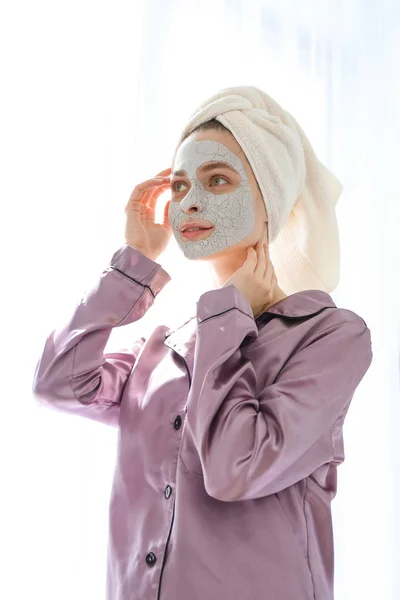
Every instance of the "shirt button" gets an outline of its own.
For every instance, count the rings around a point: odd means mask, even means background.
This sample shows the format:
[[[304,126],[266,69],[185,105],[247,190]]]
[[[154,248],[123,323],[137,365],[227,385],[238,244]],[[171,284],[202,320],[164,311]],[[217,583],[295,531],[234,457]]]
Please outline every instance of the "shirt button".
[[[168,485],[165,490],[165,498],[168,499],[169,499],[172,493],[172,489],[170,485]]]
[[[179,430],[181,426],[182,422],[182,420],[180,416],[178,415],[175,420],[174,422],[174,426],[176,430]]]
[[[147,554],[146,559],[147,564],[151,567],[155,565],[157,559],[156,558],[155,554],[152,552],[151,552]]]

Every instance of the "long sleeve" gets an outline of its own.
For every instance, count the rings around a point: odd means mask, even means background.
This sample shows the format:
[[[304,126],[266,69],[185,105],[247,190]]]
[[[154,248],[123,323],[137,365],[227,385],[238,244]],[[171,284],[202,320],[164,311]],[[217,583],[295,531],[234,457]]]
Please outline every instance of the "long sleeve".
[[[52,331],[46,341],[43,352],[35,368],[32,392],[37,403],[59,411],[76,414],[114,426],[118,426],[119,406],[123,390],[145,339],[141,338],[135,341],[130,348],[113,353],[103,353],[113,328],[135,322],[143,316],[152,304],[155,298],[171,277],[162,267],[131,246],[125,244],[113,254],[110,266],[102,273],[97,284],[81,299],[67,324]]]
[[[243,356],[240,346],[246,336],[257,337],[258,332],[249,302],[234,285],[227,287],[209,291],[202,295],[197,305],[198,329],[196,342],[192,383],[187,406],[187,424],[200,457],[206,490],[211,496],[223,501],[254,499],[278,492],[310,475],[318,468],[335,458],[330,435],[336,422],[346,411],[356,388],[366,372],[372,360],[370,332],[363,320],[355,315],[344,321],[340,310],[332,312],[331,324],[322,331],[315,331],[299,349],[288,358],[275,381],[255,397],[256,374],[250,361]],[[268,353],[267,347],[261,351]]]

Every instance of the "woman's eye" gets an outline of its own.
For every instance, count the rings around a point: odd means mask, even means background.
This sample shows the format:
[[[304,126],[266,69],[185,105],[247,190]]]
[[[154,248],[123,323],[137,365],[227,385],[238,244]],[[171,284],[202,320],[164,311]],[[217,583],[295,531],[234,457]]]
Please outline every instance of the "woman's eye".
[[[179,187],[177,187],[182,185],[185,186],[184,182],[179,181],[172,183],[172,187],[173,191],[179,192],[183,191],[183,189],[179,189]]]
[[[227,179],[221,176],[214,176],[211,181],[213,186],[213,182],[215,182],[217,180],[222,180],[226,183],[229,183]],[[216,186],[221,185],[217,183]]]

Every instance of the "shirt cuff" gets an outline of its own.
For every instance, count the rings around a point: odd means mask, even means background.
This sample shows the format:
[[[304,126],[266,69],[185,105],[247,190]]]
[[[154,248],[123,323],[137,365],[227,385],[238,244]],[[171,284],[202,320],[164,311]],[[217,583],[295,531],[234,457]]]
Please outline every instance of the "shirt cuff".
[[[170,275],[163,269],[161,265],[146,256],[140,251],[129,245],[125,244],[114,253],[111,260],[111,266],[124,274],[137,283],[150,288],[155,297],[171,279]]]
[[[201,295],[197,303],[197,315],[198,323],[210,318],[217,316],[234,308],[238,309],[243,313],[247,315],[254,320],[253,312],[249,301],[235,285],[233,284],[228,286],[207,291]]]

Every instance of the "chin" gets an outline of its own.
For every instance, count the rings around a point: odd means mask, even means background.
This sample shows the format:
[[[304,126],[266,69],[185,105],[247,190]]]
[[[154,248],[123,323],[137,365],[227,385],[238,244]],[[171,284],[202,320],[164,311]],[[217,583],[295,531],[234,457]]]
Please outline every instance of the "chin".
[[[243,245],[240,243],[228,247],[218,252],[202,257],[195,258],[196,260],[207,261],[213,261],[224,260],[228,261],[238,259],[244,261],[247,255],[247,246]]]

